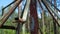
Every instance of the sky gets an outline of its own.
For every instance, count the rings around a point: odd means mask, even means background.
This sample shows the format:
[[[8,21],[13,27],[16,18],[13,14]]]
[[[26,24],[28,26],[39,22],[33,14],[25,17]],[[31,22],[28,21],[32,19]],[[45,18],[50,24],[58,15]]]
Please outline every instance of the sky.
[[[1,9],[2,5],[4,8],[6,6],[14,0],[0,0],[0,16],[1,14],[2,9],[1,11],[2,7]]]
[[[14,0],[0,0],[0,9],[2,5],[3,7],[4,5],[4,7],[13,1]]]
[[[0,10],[1,12],[1,7],[4,6],[5,7],[6,6],[14,0],[0,0]],[[57,3],[58,7],[56,8],[60,9],[60,1],[59,3],[60,0],[57,0]],[[38,8],[37,7],[38,13],[39,15],[37,16],[41,17],[40,13],[40,9]],[[23,5],[23,7],[24,7],[24,6]]]

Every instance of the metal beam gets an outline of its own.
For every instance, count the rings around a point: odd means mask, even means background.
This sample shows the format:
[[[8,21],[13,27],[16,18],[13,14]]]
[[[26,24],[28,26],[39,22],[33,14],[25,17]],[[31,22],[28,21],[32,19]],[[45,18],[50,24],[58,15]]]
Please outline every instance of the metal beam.
[[[50,6],[53,6],[59,13],[60,11],[56,6],[53,5],[55,4],[52,4],[53,3],[48,0],[46,0],[46,1],[52,5]]]
[[[54,23],[57,23],[58,26],[60,26],[57,20],[54,16],[50,9],[49,8],[45,3],[44,0],[41,0],[42,2],[45,6],[52,17],[56,22]]]
[[[18,23],[16,31],[16,34],[20,34],[20,23]]]
[[[57,11],[57,9],[53,8],[54,6],[52,7],[50,3],[47,2],[47,1],[44,1],[46,5],[47,4],[47,6],[51,9],[51,12],[53,12],[55,16],[56,15],[58,17],[58,19],[60,19],[59,14],[55,12],[55,10]],[[54,9],[55,9],[55,10]]]
[[[10,9],[9,12],[4,15],[3,16],[1,20],[2,25],[1,23],[0,26],[1,26],[6,22],[9,17],[10,15],[11,17],[11,15],[17,7],[21,2],[23,0],[20,0],[16,1]]]
[[[21,10],[22,12],[21,7],[19,3],[18,10],[18,19],[19,19],[21,15]],[[20,34],[20,21],[17,25],[16,34]]]
[[[27,0],[24,7],[23,11],[21,13],[21,18],[20,16],[20,12],[18,12],[19,18],[18,16],[18,20],[15,21],[18,22],[22,22],[22,23],[26,22],[27,17],[29,10],[30,0]]]
[[[30,0],[25,1],[27,2],[25,7],[24,12],[22,17],[23,21],[26,21],[29,10]]]
[[[16,30],[16,27],[12,26],[4,25],[0,27],[0,29],[9,29]]]

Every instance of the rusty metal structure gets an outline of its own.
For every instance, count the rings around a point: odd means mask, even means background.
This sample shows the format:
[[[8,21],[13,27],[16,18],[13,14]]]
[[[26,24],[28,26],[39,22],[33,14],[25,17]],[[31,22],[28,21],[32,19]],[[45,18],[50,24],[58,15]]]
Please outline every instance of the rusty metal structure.
[[[54,16],[53,13],[60,19],[59,15],[55,12],[54,13],[54,9],[53,11],[54,8],[56,9],[59,13],[60,11],[57,7],[54,6],[54,4],[53,4],[48,0],[26,0],[26,5],[23,7],[25,7],[22,12],[21,17],[20,14],[20,5],[19,7],[20,3],[24,0],[14,0],[14,1],[2,9],[2,18],[0,20],[1,20],[0,24],[1,22],[0,27],[0,29],[11,29],[16,30],[16,34],[20,34],[20,23],[24,24],[26,21],[28,13],[29,10],[30,12],[30,23],[35,23],[34,24],[33,27],[30,25],[32,27],[31,30],[31,34],[40,34],[38,33],[39,25],[38,20],[37,7],[37,2],[38,2],[42,10],[44,10],[42,4],[40,3],[43,3],[45,7],[48,11],[54,20],[55,22],[53,23],[56,23],[60,28],[60,25],[57,20]],[[17,27],[4,25],[4,24],[7,20],[13,13],[14,11],[18,6],[18,16],[19,17],[15,18],[15,22],[19,23],[18,24]],[[5,10],[8,6],[12,5],[12,4],[14,5],[10,8],[8,13],[4,14],[4,8]],[[53,9],[52,6],[53,7],[54,7]],[[32,22],[32,21],[33,21],[34,22]]]

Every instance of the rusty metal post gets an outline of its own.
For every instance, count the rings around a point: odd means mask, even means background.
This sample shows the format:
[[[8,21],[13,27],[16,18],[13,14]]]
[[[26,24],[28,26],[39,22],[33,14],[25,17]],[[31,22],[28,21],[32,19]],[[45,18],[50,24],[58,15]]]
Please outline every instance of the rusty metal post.
[[[18,23],[16,31],[16,34],[20,34],[20,23]]]
[[[31,18],[33,19],[29,22],[34,21],[32,22],[33,24],[33,28],[31,30],[31,34],[38,34],[38,27],[39,27],[37,14],[36,4],[36,0],[31,0],[30,5],[30,18]],[[31,25],[31,27],[32,27],[32,26]]]
[[[16,34],[20,34],[20,23],[17,24]],[[18,10],[18,19],[20,16],[20,5],[19,3]]]
[[[57,34],[58,30],[57,32],[57,24],[55,22],[54,24],[55,20],[53,19],[54,30],[54,34]],[[54,0],[54,5],[56,8],[56,0]],[[54,7],[55,12],[57,13],[56,9]],[[56,15],[53,16],[58,17]],[[57,18],[56,17],[56,19],[57,19]]]

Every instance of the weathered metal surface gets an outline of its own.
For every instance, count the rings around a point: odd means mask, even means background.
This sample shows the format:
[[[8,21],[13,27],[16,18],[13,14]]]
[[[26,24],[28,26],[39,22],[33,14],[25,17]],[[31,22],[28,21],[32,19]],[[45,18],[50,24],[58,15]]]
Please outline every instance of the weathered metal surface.
[[[18,23],[16,31],[16,34],[20,34],[20,23]]]
[[[54,31],[54,34],[58,34],[57,31],[58,33],[57,28],[58,27],[56,23],[54,23],[56,21],[53,19]],[[57,7],[56,0],[54,0],[54,6]],[[54,12],[58,14],[58,13],[54,7]],[[57,20],[58,15],[57,17],[55,13],[54,16],[54,18],[55,16]]]
[[[37,14],[36,4],[36,0],[31,0],[30,5],[30,20],[31,18],[30,23],[34,23],[32,24],[34,24],[32,29],[31,30],[31,34],[38,34],[38,27],[39,27]],[[33,18],[33,22],[32,22],[32,18]],[[31,25],[31,27],[32,27],[32,26]]]
[[[14,11],[16,8],[21,2],[21,0],[17,0],[19,1],[16,1],[10,9],[9,12],[4,15],[3,16],[1,20],[2,25],[1,23],[0,26],[0,27],[6,22],[9,17]]]
[[[58,26],[60,26],[57,20],[54,16],[51,11],[51,9],[49,9],[49,8],[45,3],[43,0],[42,1],[45,6],[52,17],[55,21],[56,24],[57,22]]]
[[[27,2],[24,10],[23,17],[22,16],[23,21],[26,21],[29,10],[30,0],[27,0]]]
[[[17,24],[16,34],[20,34],[20,32],[21,22],[19,21],[18,23],[17,21],[15,22],[19,24]],[[21,15],[22,9],[21,10],[21,5],[19,3],[18,10],[18,21]]]
[[[53,3],[48,0],[45,0],[52,5],[53,6],[54,6],[55,9],[59,12],[60,12],[60,10],[55,6],[54,5],[55,4],[51,4]]]
[[[56,15],[58,18],[59,20],[60,18],[58,13],[57,13],[58,12],[57,9],[52,7],[54,7],[55,6],[51,6],[51,4],[46,1],[44,1],[51,10],[52,14],[53,12],[55,16]],[[56,13],[55,11],[56,10],[57,11]],[[55,9],[55,10],[54,10],[54,9]]]
[[[0,27],[0,29],[9,29],[16,30],[16,27],[12,26],[4,25]]]
[[[24,8],[22,12],[24,13],[21,13],[22,16],[20,17],[20,12],[18,12],[19,17],[16,18],[19,19],[15,21],[18,22],[22,22],[22,23],[26,21],[29,10],[30,0],[27,0],[26,6]],[[20,8],[19,7],[19,9],[20,9]]]
[[[26,21],[27,20],[27,16],[29,11],[30,0],[26,0],[26,3],[23,15],[22,17],[23,21]],[[22,27],[22,33],[25,34],[27,33],[25,33],[26,29],[26,23],[24,23]]]

